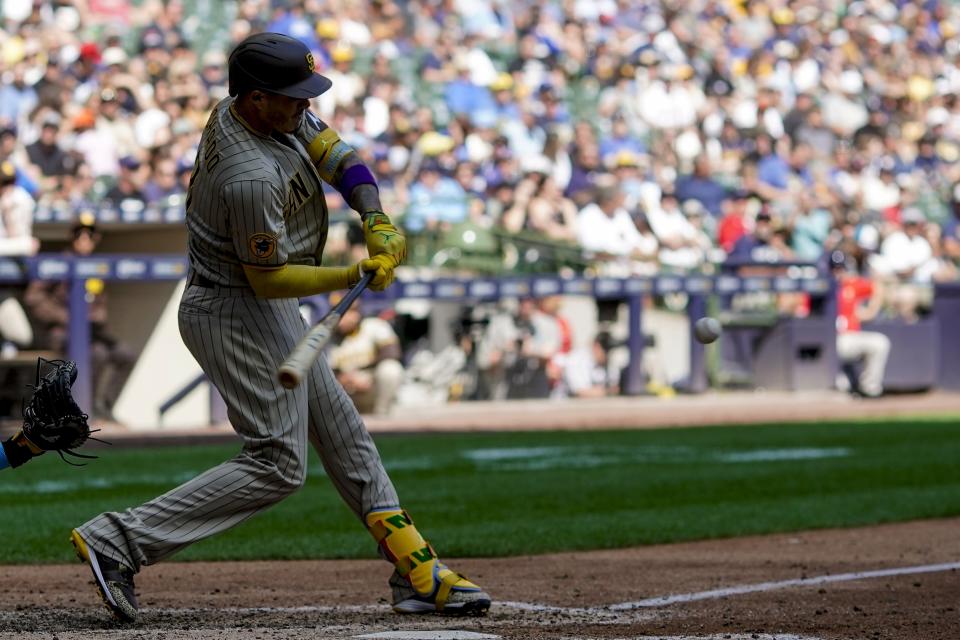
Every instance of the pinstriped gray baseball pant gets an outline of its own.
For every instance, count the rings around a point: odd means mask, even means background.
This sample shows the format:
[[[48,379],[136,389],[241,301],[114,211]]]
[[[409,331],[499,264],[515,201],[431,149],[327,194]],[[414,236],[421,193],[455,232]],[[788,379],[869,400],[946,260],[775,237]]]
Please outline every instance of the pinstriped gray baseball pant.
[[[209,289],[188,285],[180,302],[179,325],[184,342],[226,401],[230,422],[243,441],[241,453],[165,494],[135,508],[101,514],[78,528],[82,536],[97,552],[135,568],[154,564],[196,541],[232,527],[295,492],[306,479],[307,439],[317,449],[326,471],[344,501],[360,519],[370,510],[397,507],[398,496],[382,465],[379,454],[352,401],[335,378],[324,356],[320,358],[298,389],[286,390],[275,379],[275,370],[307,329],[296,300],[255,298],[248,289]]]

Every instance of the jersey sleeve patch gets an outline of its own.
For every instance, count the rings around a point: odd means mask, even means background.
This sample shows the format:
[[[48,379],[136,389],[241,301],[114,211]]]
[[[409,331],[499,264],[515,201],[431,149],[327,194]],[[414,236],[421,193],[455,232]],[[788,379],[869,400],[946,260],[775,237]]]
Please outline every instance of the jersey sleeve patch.
[[[252,256],[259,260],[266,260],[270,258],[275,254],[277,247],[277,237],[266,233],[255,233],[248,237],[248,247]]]

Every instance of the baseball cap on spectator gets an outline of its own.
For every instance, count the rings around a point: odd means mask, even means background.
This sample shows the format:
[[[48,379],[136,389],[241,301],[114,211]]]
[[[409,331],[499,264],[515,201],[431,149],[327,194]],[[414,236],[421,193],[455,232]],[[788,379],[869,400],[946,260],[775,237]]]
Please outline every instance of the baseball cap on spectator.
[[[331,58],[333,62],[347,62],[351,61],[355,58],[355,54],[353,48],[347,44],[342,44],[342,43],[335,46],[331,52]]]
[[[639,158],[636,153],[625,149],[617,153],[614,158],[613,165],[616,168],[631,168],[639,166]]]
[[[829,253],[829,263],[831,270],[837,270],[839,269],[846,270],[851,262],[847,255],[842,250],[835,250]]]
[[[90,109],[82,109],[73,116],[72,121],[72,125],[74,129],[87,129],[93,127],[95,124],[95,117]]]
[[[210,50],[205,53],[202,58],[202,65],[205,67],[214,67],[219,68],[224,67],[227,63],[227,57],[222,51],[216,50]]]
[[[69,6],[58,6],[54,12],[54,24],[62,31],[70,33],[77,31],[81,24],[81,17],[79,12],[75,7]]]
[[[9,136],[17,137],[17,129],[15,125],[11,123],[5,123],[0,126],[0,137]]]
[[[75,237],[82,231],[88,231],[92,233],[96,233],[96,218],[93,212],[89,210],[82,210],[76,217],[71,228],[72,235]]]
[[[162,33],[154,29],[150,29],[143,33],[141,41],[141,51],[145,51],[149,49],[159,49],[164,47],[164,38]]]
[[[125,65],[128,61],[128,57],[125,51],[119,47],[108,47],[102,52],[101,59],[102,64],[107,66],[120,65]]]
[[[176,166],[176,171],[177,175],[181,175],[186,172],[191,172],[194,167],[194,162],[182,158],[177,161]]]
[[[62,121],[61,117],[58,113],[54,112],[50,112],[44,116],[41,122],[41,128],[50,128],[59,129]]]
[[[319,20],[316,26],[316,32],[318,37],[322,39],[336,39],[339,35],[340,31],[339,24],[335,19],[331,18]]]
[[[421,136],[417,143],[417,145],[422,153],[427,156],[436,156],[449,151],[453,149],[455,145],[453,138],[435,131],[428,131]]]
[[[901,221],[903,225],[922,224],[926,222],[926,218],[920,209],[913,207],[907,207],[901,214]]]
[[[0,162],[0,186],[7,186],[16,182],[16,170],[13,164],[8,161]]]
[[[644,47],[638,53],[636,59],[637,65],[645,67],[649,67],[657,65],[660,61],[660,57],[657,52],[653,47]]]
[[[496,92],[509,90],[513,88],[514,83],[512,75],[506,72],[500,72],[494,79],[489,86],[490,90]]]
[[[547,175],[551,172],[552,165],[550,160],[545,156],[541,154],[526,155],[521,161],[521,169],[525,174],[536,173]]]
[[[86,42],[81,45],[79,49],[79,59],[98,64],[101,60],[101,53],[97,44],[93,42]]]
[[[935,91],[935,85],[931,79],[918,75],[912,75],[907,81],[907,94],[910,99],[916,102],[924,102],[934,95]]]
[[[128,155],[120,158],[119,161],[119,165],[124,169],[128,170],[135,171],[140,168],[141,164],[137,158],[133,156]]]
[[[937,154],[944,161],[951,164],[955,163],[960,157],[960,147],[958,147],[956,142],[946,139],[939,139],[935,146]]]
[[[774,24],[782,26],[785,25],[792,25],[795,21],[795,14],[790,8],[784,7],[773,11],[772,17]]]
[[[429,172],[442,173],[442,167],[439,161],[434,158],[425,158],[420,167],[420,173]]]
[[[400,48],[391,40],[384,40],[378,44],[375,55],[384,57],[388,60],[393,60],[400,56]]]

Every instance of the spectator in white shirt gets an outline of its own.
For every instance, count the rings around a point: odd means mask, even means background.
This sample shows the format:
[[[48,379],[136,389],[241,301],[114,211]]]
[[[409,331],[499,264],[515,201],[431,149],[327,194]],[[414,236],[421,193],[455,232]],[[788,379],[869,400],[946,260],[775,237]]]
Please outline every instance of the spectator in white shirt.
[[[608,358],[607,353],[610,348],[611,338],[607,332],[600,332],[589,346],[585,346],[575,349],[568,354],[564,362],[564,367],[562,383],[564,394],[570,397],[583,398],[594,398],[617,394],[619,390],[618,380],[611,373],[608,366]]]
[[[694,215],[702,215],[705,210],[699,201],[691,200],[685,201],[683,211],[678,205],[675,195],[671,192],[665,192],[661,197],[660,206],[652,208],[647,214],[648,221],[660,244],[659,259],[663,266],[677,270],[685,271],[697,268],[704,261],[704,248],[701,243],[703,234],[694,227],[685,215],[688,211]]]
[[[901,190],[891,169],[883,167],[877,173],[867,169],[862,176],[861,194],[863,207],[869,211],[882,212],[900,204],[901,198]]]
[[[16,170],[12,163],[5,161],[0,164],[0,256],[23,256],[35,254],[39,246],[39,240],[31,235],[35,204],[33,197],[22,187],[16,184]]]
[[[686,81],[694,71],[689,65],[669,66],[661,65],[662,69],[659,73],[655,68],[649,72],[655,76],[641,90],[638,97],[639,112],[646,123],[655,129],[678,130],[696,123],[697,109],[703,104],[703,93]]]
[[[892,232],[881,244],[880,253],[872,257],[870,264],[872,272],[878,275],[894,276],[902,280],[917,283],[929,283],[939,266],[933,255],[932,247],[924,234],[926,218],[918,208],[908,207],[901,214],[902,229]]]
[[[652,251],[656,251],[656,242],[651,248],[649,240],[641,234],[628,211],[623,207],[624,195],[613,176],[607,174],[597,177],[594,202],[587,205],[579,212],[577,222],[577,239],[583,249],[594,254],[596,258],[602,261],[626,262],[632,258],[642,260],[647,259]]]
[[[36,254],[39,244],[38,239],[32,236],[32,225],[35,206],[35,201],[25,189],[16,184],[16,169],[10,161],[2,161],[0,165],[0,256],[23,256]],[[29,346],[33,340],[33,332],[29,321],[18,299],[7,291],[0,290],[0,335],[6,346],[11,344],[21,348]]]

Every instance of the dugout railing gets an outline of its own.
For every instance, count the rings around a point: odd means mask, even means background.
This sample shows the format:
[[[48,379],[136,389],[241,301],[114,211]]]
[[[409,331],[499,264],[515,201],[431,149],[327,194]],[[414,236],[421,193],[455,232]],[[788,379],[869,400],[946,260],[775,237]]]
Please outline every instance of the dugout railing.
[[[804,342],[825,345],[835,342],[835,292],[832,278],[819,276],[664,275],[626,278],[536,275],[519,277],[440,277],[427,280],[399,280],[386,292],[366,292],[365,297],[385,305],[396,299],[424,299],[449,303],[472,304],[507,298],[541,297],[553,295],[589,296],[599,300],[614,300],[626,303],[629,313],[629,331],[627,341],[630,356],[624,379],[624,394],[642,394],[643,380],[640,365],[645,342],[643,330],[644,297],[684,293],[688,298],[686,312],[692,321],[707,314],[709,300],[744,293],[803,293],[820,302],[814,318],[786,318],[766,329],[777,347],[759,355],[766,363],[758,374],[768,386],[794,365],[791,359],[803,359]],[[79,258],[53,253],[20,259],[0,258],[0,282],[8,286],[22,285],[33,279],[69,281],[70,335],[68,357],[76,361],[82,371],[90,371],[90,326],[87,317],[86,281],[91,278],[122,282],[179,281],[187,275],[187,260],[184,256],[116,254]],[[949,282],[936,285],[930,326],[934,328],[936,387],[960,390],[960,337],[953,327],[960,316],[960,282]],[[707,350],[689,333],[690,376],[683,386],[686,391],[701,392],[709,387]],[[827,348],[815,375],[824,388],[832,387],[832,378],[822,377],[837,371],[836,355]],[[80,376],[74,389],[81,407],[90,407],[92,392],[90,376]],[[320,296],[304,301],[321,313],[327,306],[326,297]],[[790,380],[780,380],[780,384],[790,389]]]

